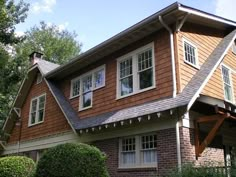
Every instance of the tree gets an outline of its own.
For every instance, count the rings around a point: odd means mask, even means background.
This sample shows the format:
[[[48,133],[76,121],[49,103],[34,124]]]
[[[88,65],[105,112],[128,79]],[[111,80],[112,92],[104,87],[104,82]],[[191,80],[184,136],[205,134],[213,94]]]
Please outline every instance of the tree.
[[[9,93],[10,93],[9,86],[9,81],[13,84],[14,84],[16,80],[18,82],[17,74],[13,74],[14,72],[12,70],[15,65],[16,64],[11,64],[12,61],[8,51],[8,47],[22,41],[23,37],[17,37],[15,34],[15,25],[24,22],[25,18],[27,17],[27,13],[29,5],[25,3],[21,0],[20,2],[16,4],[13,0],[0,0],[0,128],[1,126],[2,120],[6,117],[9,110],[9,108],[8,110],[10,104],[9,99],[11,97]]]
[[[75,56],[79,54],[81,50],[81,43],[80,43],[76,40],[77,34],[74,32],[70,32],[66,30],[61,30],[55,25],[48,25],[44,22],[40,22],[40,26],[35,26],[25,33],[25,40],[21,43],[17,44],[16,49],[16,58],[27,58],[30,53],[34,51],[40,52],[44,54],[44,59],[55,63],[62,64],[66,63],[68,60]]]

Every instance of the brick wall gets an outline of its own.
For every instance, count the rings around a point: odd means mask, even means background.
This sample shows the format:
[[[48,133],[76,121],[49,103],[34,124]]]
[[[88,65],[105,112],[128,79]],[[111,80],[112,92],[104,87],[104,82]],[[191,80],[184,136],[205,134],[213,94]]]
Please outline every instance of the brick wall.
[[[215,138],[215,141],[205,149],[201,156],[196,160],[195,154],[194,135],[194,130],[192,129],[182,127],[180,130],[181,149],[182,163],[190,163],[192,162],[196,164],[197,165],[210,165],[208,164],[219,166],[223,166],[224,164],[224,152],[222,142],[219,141],[221,141],[220,138]],[[202,138],[205,137],[205,133],[201,135]]]
[[[175,129],[165,129],[167,130],[162,130],[157,132],[157,143],[158,163],[157,168],[146,168],[124,169],[118,169],[118,165],[119,161],[118,157],[119,155],[119,139],[117,138],[99,141],[93,142],[94,145],[98,147],[101,151],[105,152],[107,156],[107,165],[109,173],[111,177],[145,177],[164,176],[168,173],[170,169],[171,169],[177,165],[176,144],[176,142]]]
[[[58,106],[53,96],[49,90],[48,87],[44,81],[39,84],[36,84],[36,80],[35,80],[32,85],[25,102],[21,110],[22,127],[21,134],[20,136],[19,132],[20,126],[16,126],[14,127],[8,143],[12,143],[16,142],[20,139],[21,141],[26,140],[33,139],[62,132],[66,131],[71,130],[71,128],[63,114],[61,110]],[[30,107],[31,99],[42,94],[46,92],[46,102],[45,111],[44,122],[39,124],[35,125],[29,127],[28,124]]]

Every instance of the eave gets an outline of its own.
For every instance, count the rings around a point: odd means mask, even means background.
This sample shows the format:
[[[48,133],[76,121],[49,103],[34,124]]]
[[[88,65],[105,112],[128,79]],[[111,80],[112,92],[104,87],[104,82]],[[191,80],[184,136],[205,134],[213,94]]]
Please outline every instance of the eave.
[[[189,22],[201,25],[219,29],[224,30],[228,33],[234,28],[236,27],[236,22],[198,10],[181,4],[177,2],[173,4],[152,15],[118,34],[87,51],[78,56],[74,58],[69,62],[48,73],[46,76],[49,79],[59,80],[97,61],[102,58],[111,54],[151,34],[158,31],[164,28],[158,19],[160,15],[167,25],[175,25],[188,14],[188,17],[185,22]]]

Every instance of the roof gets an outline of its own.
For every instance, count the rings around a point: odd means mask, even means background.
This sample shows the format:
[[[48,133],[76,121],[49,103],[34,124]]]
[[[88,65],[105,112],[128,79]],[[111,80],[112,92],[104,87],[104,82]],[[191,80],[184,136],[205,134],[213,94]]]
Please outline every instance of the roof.
[[[233,28],[236,27],[236,22],[211,14],[192,8],[176,2],[152,15],[134,25],[127,29],[119,33],[113,37],[105,41],[91,49],[83,53],[71,60],[67,63],[48,73],[46,77],[50,79],[61,79],[86,66],[97,61],[102,58],[111,54],[114,52],[119,50],[130,44],[131,44],[159,30],[163,27],[159,20],[159,16],[162,16],[162,18],[167,25],[173,24],[178,20],[184,19],[186,15],[188,15],[186,21],[187,22],[195,23],[206,26],[232,31]]]
[[[53,63],[42,59],[40,59],[36,65],[38,66],[43,76],[44,75],[45,75],[51,71],[59,67],[61,65]]]
[[[72,109],[70,105],[66,100],[62,92],[54,88],[53,90],[55,98],[61,106],[62,110],[67,116],[68,121],[72,122],[72,125],[75,130],[85,129],[94,127],[113,123],[135,118],[146,115],[167,110],[172,109],[178,107],[187,105],[195,101],[202,90],[212,75],[215,70],[223,59],[224,55],[232,44],[236,37],[236,29],[224,37],[201,67],[198,71],[192,78],[183,91],[174,98],[169,98],[148,103],[124,109],[103,114],[88,118],[84,119],[79,119]]]
[[[12,121],[14,121],[14,119],[10,119],[9,118],[13,112],[14,113],[13,108],[21,108],[27,96],[29,91],[38,71],[40,71],[43,76],[44,76],[49,72],[55,69],[60,66],[57,64],[51,63],[51,62],[40,59],[37,63],[30,67],[30,68],[26,76],[22,82],[17,94],[17,95],[12,105],[12,107],[9,113],[9,115],[4,124],[3,129],[5,130],[7,124],[9,124],[8,126],[10,127],[14,126],[13,125]],[[9,119],[11,122],[12,123],[9,123]]]

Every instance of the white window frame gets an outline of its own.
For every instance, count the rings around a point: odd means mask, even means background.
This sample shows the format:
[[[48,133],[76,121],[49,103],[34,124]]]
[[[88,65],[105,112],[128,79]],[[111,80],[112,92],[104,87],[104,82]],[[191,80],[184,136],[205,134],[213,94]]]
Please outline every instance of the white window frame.
[[[91,108],[93,104],[93,93],[94,91],[99,89],[105,87],[106,83],[106,65],[104,65],[106,64],[102,65],[86,73],[85,73],[82,75],[71,80],[70,91],[70,99],[72,99],[76,97],[80,97],[79,100],[79,111],[85,110]],[[91,102],[91,106],[85,107],[83,107],[82,102],[83,96],[82,98],[83,90],[83,86],[82,79],[90,75],[92,75],[92,90],[91,88],[92,95]],[[104,83],[98,87],[95,88],[95,73],[101,70],[104,70]],[[78,95],[72,96],[73,90],[73,82],[80,80],[80,93]]]
[[[154,42],[152,42],[148,44],[133,51],[117,59],[117,81],[116,86],[117,84],[116,91],[116,99],[120,99],[123,98],[136,94],[147,91],[148,90],[156,88],[156,83],[155,64],[155,57],[154,46]],[[149,49],[150,49],[152,50],[152,61],[153,67],[152,65],[153,71],[153,86],[143,89],[139,89],[139,85],[138,68],[138,54],[139,54]],[[132,70],[133,88],[133,92],[125,95],[121,96],[120,83],[120,64],[121,62],[126,60],[131,57],[132,57]]]
[[[188,64],[197,69],[201,68],[200,67],[199,64],[198,53],[198,49],[196,45],[185,38],[184,37],[182,41],[183,49],[184,62]],[[186,43],[192,46],[195,50],[195,56],[196,64],[194,64],[186,60],[185,49],[185,43]]]
[[[236,41],[234,41],[232,45],[232,53],[236,55]]]
[[[158,164],[158,161],[153,163],[147,164],[145,164],[141,162],[142,148],[142,142],[141,137],[144,136],[150,136],[154,135],[158,136],[157,135],[154,131],[154,133],[150,133],[146,134],[136,135],[132,136],[124,137],[119,138],[119,169],[142,168],[156,168]],[[136,161],[134,165],[126,165],[122,164],[122,140],[126,138],[134,138],[135,136],[135,157]],[[157,157],[156,157],[157,159],[159,158]]]
[[[221,69],[220,67],[221,70],[222,82],[224,94],[224,99],[228,102],[235,103],[234,92],[233,82],[232,77],[232,72],[234,72],[230,67],[224,64],[221,64]],[[224,67],[229,70],[229,77],[232,95],[232,100],[229,100],[226,98],[224,84],[225,84],[224,79],[222,67]]]
[[[70,99],[78,97],[80,94],[80,93],[77,95],[73,95],[73,84],[78,81],[80,81],[80,77],[77,77],[71,80],[70,89]],[[81,87],[81,82],[80,85]]]
[[[45,113],[46,103],[46,93],[45,93],[43,94],[42,94],[38,96],[31,99],[29,114],[28,126],[31,127],[29,126],[33,126],[44,122]],[[43,96],[45,96],[45,99],[43,111],[43,116],[42,121],[37,120],[39,119],[39,98]],[[31,121],[32,118],[31,118],[32,102],[35,100],[37,100],[36,109],[35,123],[32,124]]]
[[[36,85],[37,84],[38,84],[42,82],[43,77],[41,73],[37,73]]]

